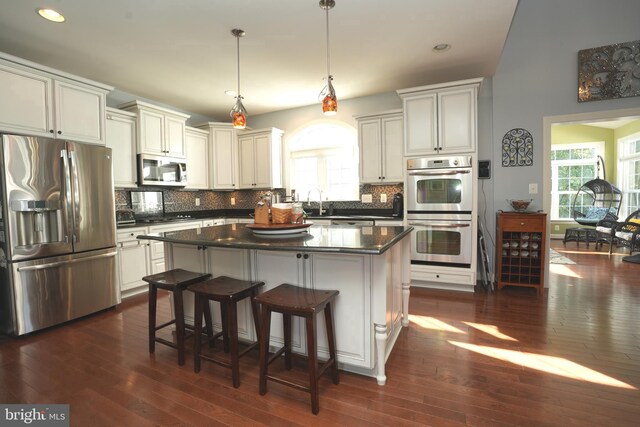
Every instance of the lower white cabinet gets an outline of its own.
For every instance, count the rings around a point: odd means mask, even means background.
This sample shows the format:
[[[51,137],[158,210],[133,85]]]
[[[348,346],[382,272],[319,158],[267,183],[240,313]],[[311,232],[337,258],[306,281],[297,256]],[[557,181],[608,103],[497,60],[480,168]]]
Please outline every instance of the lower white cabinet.
[[[147,283],[141,279],[150,274],[150,241],[143,240],[139,240],[135,237],[142,234],[147,234],[147,228],[129,228],[125,230],[120,230],[117,234],[117,272],[121,296],[125,297],[144,292],[147,290]]]
[[[202,227],[207,227],[223,225],[225,224],[225,219],[223,218],[218,218],[216,219],[207,219],[202,221]]]
[[[378,226],[403,226],[403,220],[400,219],[396,220],[380,220],[376,219],[375,221],[375,225]]]
[[[165,243],[167,268],[180,268],[219,276],[224,275],[246,280],[257,280],[265,282],[262,292],[286,283],[313,289],[339,290],[333,309],[335,327],[337,359],[341,369],[376,377],[378,384],[382,386],[386,382],[385,363],[401,330],[401,325],[408,326],[409,264],[410,245],[407,238],[382,254],[378,255],[325,252],[291,252],[263,249],[259,250],[245,249],[229,246],[204,248],[197,244]],[[252,341],[256,338],[249,301],[239,304],[238,311],[239,335],[242,339]],[[306,353],[306,334],[300,319],[294,317],[292,327],[292,347],[295,352]],[[328,359],[328,348],[323,313],[319,313],[317,320],[318,355],[320,359]],[[269,343],[275,348],[283,345],[282,315],[273,313]],[[188,322],[193,322],[193,296],[185,296],[185,316]],[[214,322],[219,327],[219,313],[215,313]],[[217,312],[217,304],[211,304]]]
[[[362,255],[265,251],[256,250],[253,262],[254,280],[265,281],[264,291],[285,283],[315,289],[339,289],[340,293],[336,298],[333,309],[334,317],[350,325],[349,329],[335,327],[337,355],[339,361],[353,366],[372,367],[371,352],[372,341],[371,304],[371,257]],[[292,348],[301,353],[306,353],[306,336],[302,319],[294,317],[292,332]],[[317,316],[317,328],[318,350],[321,359],[327,358],[329,353],[323,312]],[[272,317],[271,334],[272,345],[283,346],[282,316],[274,313]]]
[[[157,241],[150,241],[151,270],[153,275],[167,270],[165,262],[165,246],[163,242]],[[148,228],[150,233],[168,232],[195,228],[199,228],[203,225],[201,221],[191,221],[177,224],[171,224],[152,226]]]
[[[182,268],[190,271],[204,273],[209,272],[215,277],[224,275],[242,280],[250,280],[249,252],[243,249],[204,247],[189,245],[173,244],[167,246],[169,251],[166,255],[166,259],[170,263],[169,268]],[[258,340],[254,326],[250,301],[246,299],[237,304],[238,334],[241,340],[252,341]],[[192,293],[188,292],[182,295],[185,309],[185,316],[187,324],[193,324],[194,320],[193,316],[194,298]],[[214,326],[215,330],[221,330],[222,326],[219,303],[211,301],[210,306],[212,310]]]

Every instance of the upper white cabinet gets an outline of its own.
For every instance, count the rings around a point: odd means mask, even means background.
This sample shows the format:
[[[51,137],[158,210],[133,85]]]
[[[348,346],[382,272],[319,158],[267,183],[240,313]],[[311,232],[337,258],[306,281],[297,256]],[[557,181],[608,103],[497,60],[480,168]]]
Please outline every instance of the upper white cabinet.
[[[74,76],[5,54],[0,53],[0,124],[0,131],[68,139],[81,142],[100,144],[105,144],[105,128],[106,94],[114,88],[112,87]]]
[[[203,130],[187,127],[185,133],[186,137],[185,141],[186,147],[187,179],[186,189],[210,189],[209,180],[209,132]]]
[[[475,152],[477,137],[477,103],[478,89],[483,79],[480,78],[442,84],[399,90],[398,94],[403,99],[404,119],[404,155],[409,156],[443,154],[468,153]]]
[[[186,154],[185,139],[186,120],[191,116],[179,112],[167,109],[136,100],[119,106],[123,110],[130,111],[138,115],[138,153],[144,153],[184,158]]]
[[[401,109],[386,113],[373,115],[357,116],[360,159],[360,183],[392,183],[403,182],[403,119]]]
[[[215,190],[229,190],[238,189],[238,152],[236,132],[230,123],[210,122],[198,126],[199,129],[208,131],[209,135],[209,171],[211,188]]]
[[[270,129],[244,132],[238,136],[239,176],[239,188],[244,189],[282,188],[282,138],[283,132],[275,128]]]
[[[106,125],[106,146],[112,149],[114,184],[116,188],[136,187],[136,115],[131,113],[111,108],[107,108]]]

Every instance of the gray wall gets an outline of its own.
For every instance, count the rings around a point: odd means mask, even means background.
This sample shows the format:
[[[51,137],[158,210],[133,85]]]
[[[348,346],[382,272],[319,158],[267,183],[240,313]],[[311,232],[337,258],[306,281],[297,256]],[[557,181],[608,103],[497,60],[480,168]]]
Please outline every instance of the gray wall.
[[[577,54],[578,50],[640,39],[640,0],[611,0],[607,1],[583,0],[520,0],[496,73],[493,78],[493,135],[494,197],[495,209],[508,209],[505,198],[529,198],[528,183],[537,183],[542,190],[543,164],[543,117],[620,109],[640,106],[640,98],[631,98],[581,103],[577,103]],[[517,127],[528,129],[534,139],[534,164],[530,167],[501,167],[501,138],[509,130]],[[539,192],[534,198],[532,209],[543,209],[543,195]]]

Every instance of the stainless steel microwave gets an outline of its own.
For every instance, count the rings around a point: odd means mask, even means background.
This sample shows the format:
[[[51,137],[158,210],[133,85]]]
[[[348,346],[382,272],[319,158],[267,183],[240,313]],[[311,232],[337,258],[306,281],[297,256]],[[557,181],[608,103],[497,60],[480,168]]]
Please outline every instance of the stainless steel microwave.
[[[184,187],[187,183],[187,169],[185,159],[167,157],[163,156],[144,154],[138,154],[138,184],[148,186],[161,186]]]

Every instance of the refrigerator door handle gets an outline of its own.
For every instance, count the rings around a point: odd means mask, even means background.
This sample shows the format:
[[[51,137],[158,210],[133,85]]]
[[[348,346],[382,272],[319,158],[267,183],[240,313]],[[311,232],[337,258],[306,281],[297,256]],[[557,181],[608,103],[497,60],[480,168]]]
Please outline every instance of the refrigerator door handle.
[[[80,225],[79,226],[80,218],[80,201],[78,185],[79,181],[78,177],[77,158],[75,151],[70,150],[69,154],[70,160],[70,169],[71,177],[73,181],[73,202],[74,206],[73,217],[73,234],[72,238],[74,245],[79,241],[79,237],[80,233],[79,231]]]
[[[69,226],[73,224],[71,195],[72,191],[69,158],[69,154],[66,149],[62,149],[60,155],[62,161],[63,173],[62,179],[64,186],[63,202],[64,206],[65,218],[66,225],[64,231],[64,242],[68,243],[70,239],[69,236],[70,231]]]
[[[31,266],[22,267],[18,267],[17,270],[19,272],[23,272],[30,271],[47,269],[52,268],[63,265],[70,265],[68,264],[83,262],[103,258],[107,258],[115,256],[118,253],[114,251],[108,253],[76,259],[62,261]]]

